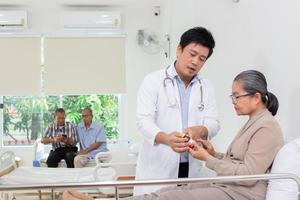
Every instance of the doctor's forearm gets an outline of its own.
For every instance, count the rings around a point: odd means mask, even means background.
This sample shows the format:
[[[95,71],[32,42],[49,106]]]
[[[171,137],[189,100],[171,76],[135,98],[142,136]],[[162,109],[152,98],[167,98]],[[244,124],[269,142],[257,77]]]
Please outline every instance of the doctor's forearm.
[[[202,129],[204,129],[200,137],[203,139],[207,140],[208,138],[208,129],[204,126],[202,126]]]
[[[190,127],[194,129],[195,134],[196,134],[194,138],[200,138],[206,140],[207,140],[208,136],[208,129],[206,127],[201,125],[202,126],[198,126]]]

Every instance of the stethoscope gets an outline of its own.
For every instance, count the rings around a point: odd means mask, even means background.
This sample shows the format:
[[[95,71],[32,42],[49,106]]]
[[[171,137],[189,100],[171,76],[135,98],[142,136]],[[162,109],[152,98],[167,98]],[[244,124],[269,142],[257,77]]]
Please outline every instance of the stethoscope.
[[[169,67],[170,69],[170,64],[165,70],[165,76],[166,76],[163,81],[163,83],[164,89],[168,99],[170,105],[172,106],[176,106],[176,101],[175,96],[170,94],[171,87],[168,91],[167,87],[171,84],[167,84],[168,81],[171,82],[173,89],[175,86],[174,80],[171,77],[168,72]],[[201,112],[202,111],[204,110],[203,93],[202,83],[199,77],[197,75],[196,78],[199,84],[201,97],[200,102],[198,106],[198,108]],[[174,98],[171,98],[172,97]]]

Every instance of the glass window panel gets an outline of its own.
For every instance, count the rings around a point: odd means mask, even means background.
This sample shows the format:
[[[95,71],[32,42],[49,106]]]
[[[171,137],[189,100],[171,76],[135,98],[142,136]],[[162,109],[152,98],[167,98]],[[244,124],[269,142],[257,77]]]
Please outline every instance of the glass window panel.
[[[85,107],[89,107],[93,110],[94,120],[99,122],[104,126],[108,139],[117,139],[119,135],[118,124],[119,124],[118,117],[119,104],[117,95],[78,95],[76,96],[54,96],[42,97],[30,96],[26,97],[6,96],[3,98],[4,108],[3,116],[4,115],[3,125],[4,127],[3,141],[4,145],[32,145],[37,138],[41,138],[49,123],[53,122],[56,108],[60,107],[62,101],[62,106],[65,110],[67,115],[67,120],[77,125],[81,120],[81,112]]]

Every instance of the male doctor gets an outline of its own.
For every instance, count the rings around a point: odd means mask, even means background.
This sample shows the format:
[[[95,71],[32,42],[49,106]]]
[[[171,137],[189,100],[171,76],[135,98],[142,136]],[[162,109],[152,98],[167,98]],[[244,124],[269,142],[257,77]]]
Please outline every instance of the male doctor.
[[[177,60],[164,69],[151,73],[145,77],[139,90],[137,102],[137,126],[144,139],[139,155],[136,172],[136,180],[147,179],[168,179],[190,177],[197,177],[202,166],[202,162],[188,155],[188,138],[183,138],[181,133],[186,133],[195,140],[198,138],[209,139],[216,135],[220,128],[219,122],[217,118],[217,112],[213,87],[210,81],[204,78],[198,73],[212,53],[215,45],[214,39],[211,33],[206,29],[202,27],[195,27],[185,32],[182,36],[176,51]],[[154,192],[163,186],[138,186],[134,188],[134,195],[144,194]]]

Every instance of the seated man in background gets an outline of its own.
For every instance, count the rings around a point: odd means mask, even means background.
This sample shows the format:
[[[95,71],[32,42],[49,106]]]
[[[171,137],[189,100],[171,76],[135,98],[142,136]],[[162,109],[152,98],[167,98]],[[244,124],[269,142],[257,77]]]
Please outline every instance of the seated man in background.
[[[100,123],[94,122],[93,121],[93,114],[91,109],[89,108],[85,108],[82,112],[82,117],[83,121],[79,124],[78,123],[77,129],[80,146],[80,150],[74,160],[75,169],[76,168],[84,167],[90,159],[94,159],[97,153],[102,152],[108,151],[107,146],[106,138],[106,134],[104,129],[101,125]]]
[[[77,134],[75,126],[69,122],[65,122],[65,112],[63,108],[58,108],[55,112],[55,121],[49,125],[42,139],[42,144],[52,144],[52,149],[47,160],[48,167],[57,167],[59,162],[63,159],[65,160],[68,168],[74,168],[74,158],[76,155],[77,149],[76,145],[77,141]]]

